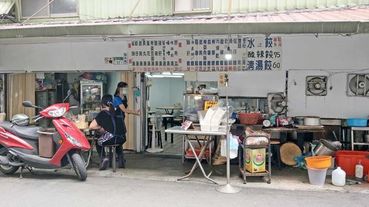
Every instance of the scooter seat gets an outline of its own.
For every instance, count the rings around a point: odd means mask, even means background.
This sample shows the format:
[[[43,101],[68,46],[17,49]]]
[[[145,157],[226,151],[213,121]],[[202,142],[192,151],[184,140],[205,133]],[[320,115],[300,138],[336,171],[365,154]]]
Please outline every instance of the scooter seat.
[[[2,127],[6,130],[21,138],[33,140],[38,140],[39,134],[36,132],[38,131],[42,128],[40,127],[22,126],[18,126],[6,121],[2,122],[0,122],[0,127]]]

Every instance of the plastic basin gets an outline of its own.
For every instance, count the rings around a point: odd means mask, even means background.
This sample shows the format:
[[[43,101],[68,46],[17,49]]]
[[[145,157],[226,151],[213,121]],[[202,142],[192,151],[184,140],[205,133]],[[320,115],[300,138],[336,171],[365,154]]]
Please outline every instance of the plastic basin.
[[[332,163],[331,161],[332,157],[330,156],[314,156],[310,157],[307,157],[305,158],[306,164],[308,168],[319,169],[326,169],[330,167]]]
[[[368,123],[368,120],[367,119],[357,118],[348,118],[346,124],[347,122],[347,126],[356,127],[366,127]]]
[[[363,151],[352,151],[340,150],[336,152],[336,160],[337,166],[341,167],[345,172],[346,172],[347,176],[354,176],[355,174],[355,165],[359,163],[359,162],[363,165],[364,169],[364,175],[367,175],[369,171],[369,152]]]
[[[262,121],[262,117],[261,113],[255,112],[253,113],[239,113],[239,119],[241,124],[250,125],[254,125],[260,123]]]
[[[319,169],[309,168],[308,166],[308,175],[310,184],[314,185],[323,186],[325,183],[327,171],[327,167],[326,169]]]

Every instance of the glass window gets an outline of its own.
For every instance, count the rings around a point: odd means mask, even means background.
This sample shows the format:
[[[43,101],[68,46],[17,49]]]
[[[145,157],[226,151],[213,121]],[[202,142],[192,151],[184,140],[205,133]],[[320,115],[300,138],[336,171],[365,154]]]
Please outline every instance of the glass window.
[[[210,0],[193,0],[193,10],[209,10],[210,8]]]
[[[177,13],[190,13],[195,11],[204,12],[210,12],[212,9],[212,0],[190,0],[192,1],[186,0],[174,0],[174,12]]]
[[[23,17],[27,17],[31,16],[41,9],[43,6],[47,5],[48,1],[49,0],[22,0],[21,5],[22,11],[22,15]],[[46,8],[42,10],[34,16],[37,17],[44,17],[49,16],[48,6]]]
[[[33,15],[35,16],[33,17],[49,17],[53,15],[62,16],[67,16],[76,15],[77,13],[77,0],[54,0],[49,6],[48,3],[52,0],[22,0],[21,2],[22,16],[25,17],[29,17]],[[36,14],[35,13],[41,9],[41,8],[46,7]]]
[[[77,0],[56,0],[50,4],[50,13],[53,14],[76,14],[77,12]]]

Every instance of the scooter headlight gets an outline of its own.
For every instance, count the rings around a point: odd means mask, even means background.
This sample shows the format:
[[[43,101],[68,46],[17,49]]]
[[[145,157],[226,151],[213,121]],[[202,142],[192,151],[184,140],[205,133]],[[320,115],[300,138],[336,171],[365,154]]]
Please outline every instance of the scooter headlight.
[[[49,116],[54,117],[59,117],[63,116],[66,112],[66,108],[64,107],[60,107],[62,108],[58,108],[54,110],[51,110],[48,112]]]
[[[73,137],[67,133],[65,133],[65,135],[68,141],[77,146],[80,147],[82,146],[80,142],[78,141]]]

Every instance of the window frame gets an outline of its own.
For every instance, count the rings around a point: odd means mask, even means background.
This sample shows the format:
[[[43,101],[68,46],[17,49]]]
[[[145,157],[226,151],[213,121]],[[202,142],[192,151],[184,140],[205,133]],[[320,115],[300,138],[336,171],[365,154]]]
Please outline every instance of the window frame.
[[[213,0],[208,0],[210,1],[209,8],[207,9],[194,9],[193,6],[193,0],[180,0],[182,1],[189,2],[191,5],[191,10],[187,11],[176,11],[175,8],[175,4],[176,0],[172,0],[172,10],[173,14],[199,14],[212,13],[213,11]]]
[[[74,13],[62,13],[52,14],[51,12],[51,8],[49,4],[47,8],[44,8],[48,10],[47,11],[48,15],[46,16],[37,16],[37,15],[32,17],[32,19],[39,19],[56,18],[68,18],[79,17],[79,0],[76,0],[76,12]],[[20,4],[19,5],[20,9],[19,10],[21,14],[21,19],[26,19],[30,17],[31,16],[25,16],[23,15],[22,6],[22,0],[20,0]],[[49,0],[48,0],[49,2],[51,1]]]

